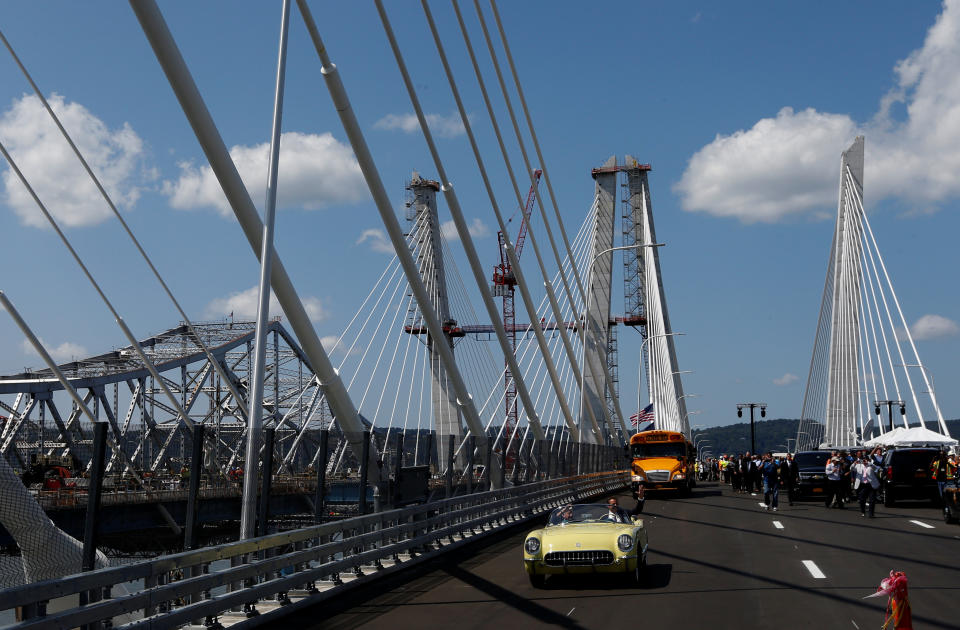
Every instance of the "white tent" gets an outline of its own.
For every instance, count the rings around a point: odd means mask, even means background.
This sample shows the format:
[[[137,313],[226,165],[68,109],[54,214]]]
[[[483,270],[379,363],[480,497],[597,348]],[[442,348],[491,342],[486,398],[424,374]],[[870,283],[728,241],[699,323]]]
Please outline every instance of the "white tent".
[[[895,427],[894,429],[865,442],[864,441],[864,446],[868,447],[885,446],[889,446],[897,444],[898,437],[908,430],[903,427]]]
[[[923,427],[918,426],[907,429],[902,433],[898,435],[895,444],[907,446],[954,446],[958,444],[957,440]]]
[[[924,427],[917,426],[906,429],[902,427],[897,427],[893,430],[864,443],[865,447],[884,446],[957,446],[957,440],[933,431]]]

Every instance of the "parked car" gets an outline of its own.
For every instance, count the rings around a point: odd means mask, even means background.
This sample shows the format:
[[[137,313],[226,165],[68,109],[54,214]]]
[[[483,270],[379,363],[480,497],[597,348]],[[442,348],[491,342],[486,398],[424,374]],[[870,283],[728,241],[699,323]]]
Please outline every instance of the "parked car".
[[[795,488],[795,498],[813,497],[822,499],[825,495],[827,486],[827,480],[825,472],[825,467],[831,451],[802,451],[796,453],[794,457],[797,464],[798,472]]]
[[[647,555],[647,533],[642,520],[636,517],[632,519],[619,516],[614,521],[606,504],[577,504],[559,507],[552,512],[545,527],[528,533],[523,546],[524,566],[533,587],[542,589],[549,574],[582,574],[588,577],[598,573],[620,574],[634,583],[640,582]]]
[[[935,448],[914,448],[898,448],[887,451],[884,456],[882,464],[882,488],[884,506],[890,507],[901,499],[927,499],[935,501],[939,500],[936,482],[931,478],[930,469],[931,462],[939,450]]]

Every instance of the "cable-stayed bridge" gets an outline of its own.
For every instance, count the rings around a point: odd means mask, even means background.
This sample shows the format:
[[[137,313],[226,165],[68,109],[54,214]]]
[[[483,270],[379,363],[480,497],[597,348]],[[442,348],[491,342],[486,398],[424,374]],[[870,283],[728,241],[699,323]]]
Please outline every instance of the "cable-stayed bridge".
[[[38,196],[34,199],[120,327],[128,345],[112,352],[57,366],[6,294],[3,304],[48,366],[0,379],[0,399],[7,414],[0,435],[0,518],[22,551],[21,582],[0,594],[0,609],[18,609],[25,628],[109,623],[126,626],[254,625],[338,596],[343,591],[541,517],[552,506],[621,491],[629,480],[622,449],[633,429],[629,413],[651,402],[657,427],[689,433],[689,419],[662,277],[647,163],[612,157],[592,171],[594,197],[579,226],[565,227],[495,4],[492,11],[532,146],[525,142],[483,14],[477,11],[508,117],[496,117],[471,40],[454,5],[501,153],[481,154],[428,6],[423,7],[500,230],[499,262],[477,251],[384,8],[377,3],[391,49],[431,152],[434,176],[411,175],[406,216],[397,217],[339,75],[305,1],[296,5],[314,43],[325,81],[395,253],[334,345],[322,343],[272,242],[269,212],[261,220],[164,19],[152,1],[130,3],[254,253],[267,263],[264,273],[284,310],[283,320],[191,322],[154,266],[149,265],[184,321],[147,339],[136,339]],[[98,510],[130,499],[184,537],[184,552],[126,566],[103,568],[107,558],[96,554]],[[83,546],[26,505],[38,505],[12,471],[60,462],[89,475]],[[848,376],[830,367],[824,433],[848,439],[858,403]],[[230,499],[242,514],[241,540],[207,545],[198,532],[213,500]],[[494,195],[484,159],[506,163],[516,201],[503,213]],[[853,347],[848,303],[829,354],[842,367],[863,359]],[[620,364],[642,365],[646,388],[639,401],[620,401]],[[288,493],[303,500],[288,513],[308,516],[309,528],[284,528],[272,496]],[[441,193],[470,269],[457,270],[439,213]],[[357,512],[330,511],[332,479],[352,483]],[[640,357],[618,353],[617,330],[635,329],[642,337]],[[828,282],[850,303],[852,270],[847,262]],[[511,165],[501,126],[509,120],[524,163]],[[621,256],[625,312],[613,312],[614,271]],[[101,470],[129,485],[129,490],[100,487]],[[277,94],[282,96],[284,48],[281,43]],[[33,191],[6,150],[11,170]],[[104,202],[124,221],[102,186]],[[514,311],[515,292],[520,294],[520,324]],[[86,573],[60,580],[81,566]],[[284,4],[284,33],[291,6]],[[56,490],[56,500],[76,494]],[[524,240],[531,245],[521,266]]]
[[[314,523],[327,520],[329,479],[352,478],[360,513],[395,506],[397,528],[410,517],[444,514],[449,542],[466,539],[464,509],[481,529],[526,518],[558,501],[623,487],[622,451],[633,427],[619,400],[616,326],[622,323],[641,333],[649,396],[660,428],[685,429],[688,425],[663,290],[647,174],[650,167],[628,156],[621,164],[613,157],[593,171],[594,199],[576,232],[568,237],[525,101],[520,101],[539,164],[533,168],[482,13],[478,14],[525,164],[511,166],[498,119],[488,97],[467,30],[463,32],[501,149],[510,176],[521,218],[515,223],[499,208],[439,39],[437,44],[500,229],[500,263],[492,277],[475,248],[383,7],[383,25],[433,157],[437,180],[411,177],[405,223],[395,215],[346,93],[305,2],[297,6],[314,42],[328,87],[396,254],[335,344],[343,359],[335,365],[312,325],[272,242],[270,207],[261,221],[159,9],[151,2],[133,2],[132,7],[254,252],[265,261],[264,272],[284,311],[283,320],[192,322],[28,73],[25,63],[20,66],[59,129],[183,319],[177,326],[146,339],[136,339],[97,279],[8,151],[3,155],[100,299],[112,313],[129,344],[114,351],[57,365],[17,309],[12,296],[2,295],[4,305],[47,366],[0,379],[5,416],[0,441],[5,482],[4,525],[23,552],[22,579],[35,583],[83,568],[102,566],[104,557],[94,554],[100,507],[141,503],[193,547],[200,545],[201,514],[211,498],[240,500],[242,538],[272,532],[270,495],[281,485],[301,487]],[[87,509],[82,558],[75,557],[79,546],[45,517],[25,522],[20,504],[34,502],[12,471],[41,484],[40,502],[66,501]],[[462,275],[454,264],[437,210],[441,191],[471,269]],[[625,250],[625,284],[630,311],[621,317],[612,311],[614,265]],[[425,480],[419,508],[400,508],[405,478],[417,479],[418,468],[438,477]],[[289,3],[285,3],[278,77],[277,117],[281,109]],[[520,86],[498,14],[493,13],[515,82]],[[511,317],[513,292],[519,293],[522,324]],[[45,615],[44,606],[19,605],[24,616]],[[100,600],[96,589],[83,589],[81,604]],[[500,347],[472,338],[478,332],[494,338]],[[142,613],[170,612],[170,606],[147,606]],[[550,196],[546,202],[537,185],[541,174]],[[616,205],[618,182],[625,190],[622,205]],[[496,493],[493,498],[475,495],[474,488]],[[519,264],[525,241],[530,262]],[[17,583],[16,565],[4,582]],[[104,475],[116,480],[113,486],[102,486]],[[256,528],[247,532],[248,513]]]
[[[937,398],[934,380],[922,362],[864,207],[864,138],[860,135],[842,155],[837,216],[797,439],[798,448],[848,448],[899,429],[905,430],[912,424],[950,438]],[[926,441],[937,441],[936,436],[927,436]],[[923,436],[917,436],[917,443],[925,442]]]

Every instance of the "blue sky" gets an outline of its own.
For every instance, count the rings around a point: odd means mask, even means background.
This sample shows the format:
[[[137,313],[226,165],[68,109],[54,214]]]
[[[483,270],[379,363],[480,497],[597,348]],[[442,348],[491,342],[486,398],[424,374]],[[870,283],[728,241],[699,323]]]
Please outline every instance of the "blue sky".
[[[674,330],[686,333],[676,343],[686,391],[701,395],[688,406],[703,411],[691,424],[716,425],[734,422],[737,401],[764,400],[772,417],[799,416],[833,227],[840,152],[861,132],[867,141],[866,199],[873,226],[910,325],[931,314],[917,339],[921,356],[934,376],[945,417],[960,417],[957,355],[960,312],[953,252],[960,208],[960,2],[858,2],[839,3],[669,2],[591,4],[567,2],[502,2],[500,7],[568,230],[579,226],[593,198],[589,169],[625,152],[653,165],[650,182],[665,285]],[[0,6],[2,30],[78,138],[191,317],[209,320],[254,303],[258,267],[233,217],[225,213],[213,181],[204,175],[203,155],[127,3],[43,3]],[[327,94],[303,24],[294,10],[289,53],[277,245],[322,337],[338,336],[389,259],[364,232],[382,227]],[[228,146],[233,147],[257,205],[262,205],[270,123],[280,3],[159,3]],[[31,178],[139,337],[168,328],[179,320],[96,197],[85,193],[81,176],[26,93],[30,88],[6,54],[0,62],[0,136]],[[63,360],[124,346],[120,333],[49,229],[43,228],[4,165],[0,191],[0,231],[4,262],[0,285],[51,349]],[[436,177],[420,133],[395,123],[412,112],[372,2],[313,3],[314,13],[333,60],[338,65],[384,180],[399,209],[411,170]],[[440,67],[418,2],[388,2],[389,12],[426,110],[437,116],[440,150],[468,218],[482,225],[476,244],[489,267],[496,259],[496,225]],[[431,3],[494,178],[501,207],[513,207],[513,198],[449,4]],[[9,373],[40,364],[7,318],[0,318],[0,372]],[[637,337],[621,333],[622,398],[635,397]],[[477,46],[481,43],[473,7],[462,2]],[[622,311],[622,292],[615,288],[614,312]]]

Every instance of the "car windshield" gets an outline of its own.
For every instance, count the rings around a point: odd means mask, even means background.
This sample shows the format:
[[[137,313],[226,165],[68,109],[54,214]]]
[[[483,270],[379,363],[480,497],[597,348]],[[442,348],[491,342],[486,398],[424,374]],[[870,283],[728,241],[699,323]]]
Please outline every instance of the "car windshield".
[[[580,504],[582,505],[563,506],[554,510],[551,514],[547,525],[564,525],[570,523],[586,523],[611,522],[608,516],[609,512],[608,506],[601,504]]]
[[[634,458],[667,457],[682,458],[685,454],[685,445],[681,442],[662,442],[660,443],[650,443],[636,444],[632,445],[632,455]]]
[[[795,460],[799,468],[825,468],[827,460],[830,456],[830,451],[819,451],[817,452],[807,452],[797,453],[795,456]]]

